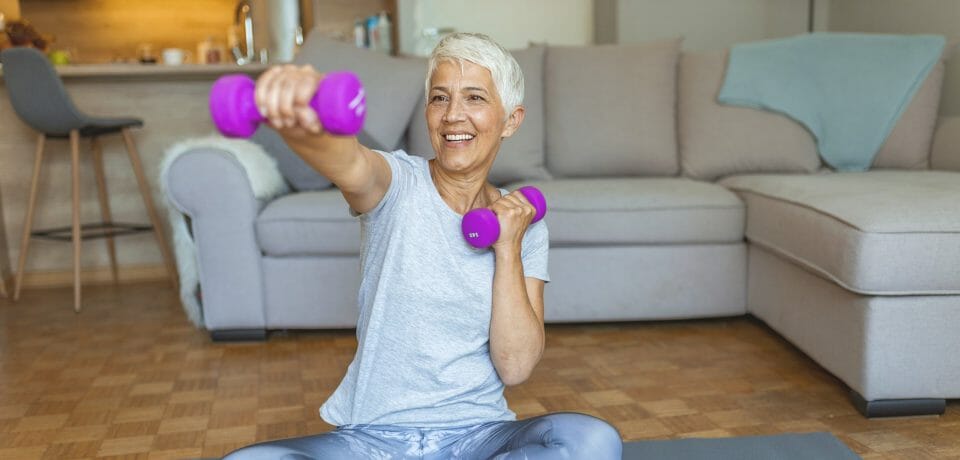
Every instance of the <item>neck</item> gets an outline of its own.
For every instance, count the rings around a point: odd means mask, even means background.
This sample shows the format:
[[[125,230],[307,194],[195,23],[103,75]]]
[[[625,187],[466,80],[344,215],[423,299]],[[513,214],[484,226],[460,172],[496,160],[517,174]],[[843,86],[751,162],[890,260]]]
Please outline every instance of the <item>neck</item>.
[[[429,164],[432,180],[439,194],[451,209],[460,214],[464,214],[473,209],[487,207],[494,202],[499,194],[498,190],[486,182],[486,175],[478,174],[466,174],[462,175],[452,174],[438,167],[435,160],[430,160]]]

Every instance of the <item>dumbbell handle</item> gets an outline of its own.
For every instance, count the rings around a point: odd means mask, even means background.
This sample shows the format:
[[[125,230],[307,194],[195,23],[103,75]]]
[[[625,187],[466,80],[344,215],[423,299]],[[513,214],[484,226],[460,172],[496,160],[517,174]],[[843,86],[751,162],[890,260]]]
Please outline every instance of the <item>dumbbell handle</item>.
[[[487,248],[499,239],[500,233],[500,224],[495,213],[488,208],[479,208],[471,211],[464,215],[461,224],[461,229],[464,237],[469,244],[479,249]],[[535,208],[536,213],[531,223],[537,222],[543,218],[547,210],[545,197],[538,189],[532,186],[526,186],[518,189]]]
[[[362,128],[366,110],[365,94],[360,80],[351,72],[332,72],[325,75],[309,103],[310,107],[315,111],[324,130],[337,135],[354,135]],[[213,122],[220,132],[229,137],[250,137],[265,119],[258,109],[255,102],[255,83],[253,79],[244,74],[233,74],[219,78],[212,87],[209,98],[209,105]]]

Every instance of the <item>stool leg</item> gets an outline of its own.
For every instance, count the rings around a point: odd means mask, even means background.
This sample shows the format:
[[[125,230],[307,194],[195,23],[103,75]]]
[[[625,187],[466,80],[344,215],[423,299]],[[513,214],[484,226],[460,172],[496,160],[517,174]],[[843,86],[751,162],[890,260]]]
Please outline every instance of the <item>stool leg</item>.
[[[7,241],[5,223],[3,217],[3,204],[2,193],[0,193],[0,297],[8,298],[9,294],[6,285],[6,273],[10,273],[9,260],[9,249],[7,245]]]
[[[149,185],[146,179],[138,153],[128,128],[123,128],[122,133],[130,160],[139,184],[140,192],[153,226],[153,231],[163,258],[172,283],[175,290],[179,292],[179,284],[171,250],[164,235],[162,224],[154,206],[152,196]]]
[[[80,223],[80,172],[79,149],[79,130],[72,130],[70,133],[72,180],[72,233],[74,268],[74,310],[79,313],[81,309],[81,251],[82,231]]]
[[[45,142],[46,136],[42,133],[38,135],[33,174],[32,178],[25,219],[24,219],[21,242],[19,249],[18,264],[16,273],[13,300],[15,301],[19,299],[22,280],[29,246],[36,201]]]
[[[112,218],[107,190],[102,150],[98,137],[93,136],[91,140],[91,147],[93,154],[93,164],[98,187],[98,194],[102,218],[103,222],[109,226],[112,222]],[[112,278],[114,284],[118,283],[118,271],[116,253],[115,241],[113,236],[107,236],[106,240],[110,263]]]

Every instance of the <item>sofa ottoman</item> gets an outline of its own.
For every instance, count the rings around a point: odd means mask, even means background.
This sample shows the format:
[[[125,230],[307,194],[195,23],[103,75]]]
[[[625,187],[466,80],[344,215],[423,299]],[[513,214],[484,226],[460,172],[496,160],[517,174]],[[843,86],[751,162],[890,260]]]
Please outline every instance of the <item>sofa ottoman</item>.
[[[893,415],[943,412],[944,398],[960,398],[960,335],[955,332],[960,320],[960,215],[956,199],[960,194],[960,174],[954,172],[877,170],[863,173],[828,173],[813,175],[749,175],[727,178],[721,183],[740,194],[747,204],[746,234],[750,248],[747,308],[847,384],[867,415]]]

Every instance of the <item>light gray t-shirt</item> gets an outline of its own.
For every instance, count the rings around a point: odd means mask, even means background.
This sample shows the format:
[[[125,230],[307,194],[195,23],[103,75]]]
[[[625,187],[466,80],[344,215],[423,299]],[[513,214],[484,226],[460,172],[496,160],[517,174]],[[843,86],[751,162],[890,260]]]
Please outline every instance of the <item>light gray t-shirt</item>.
[[[398,151],[382,154],[391,166],[392,180],[386,195],[374,209],[360,216],[362,243],[357,352],[337,390],[320,408],[323,420],[335,426],[362,424],[391,425],[428,428],[455,427],[516,418],[503,397],[503,385],[489,356],[489,336],[495,259],[492,250],[476,250],[466,243],[459,228],[462,216],[451,210],[436,191],[426,159]],[[542,220],[528,228],[522,242],[522,260],[525,276],[548,281],[548,231]]]

